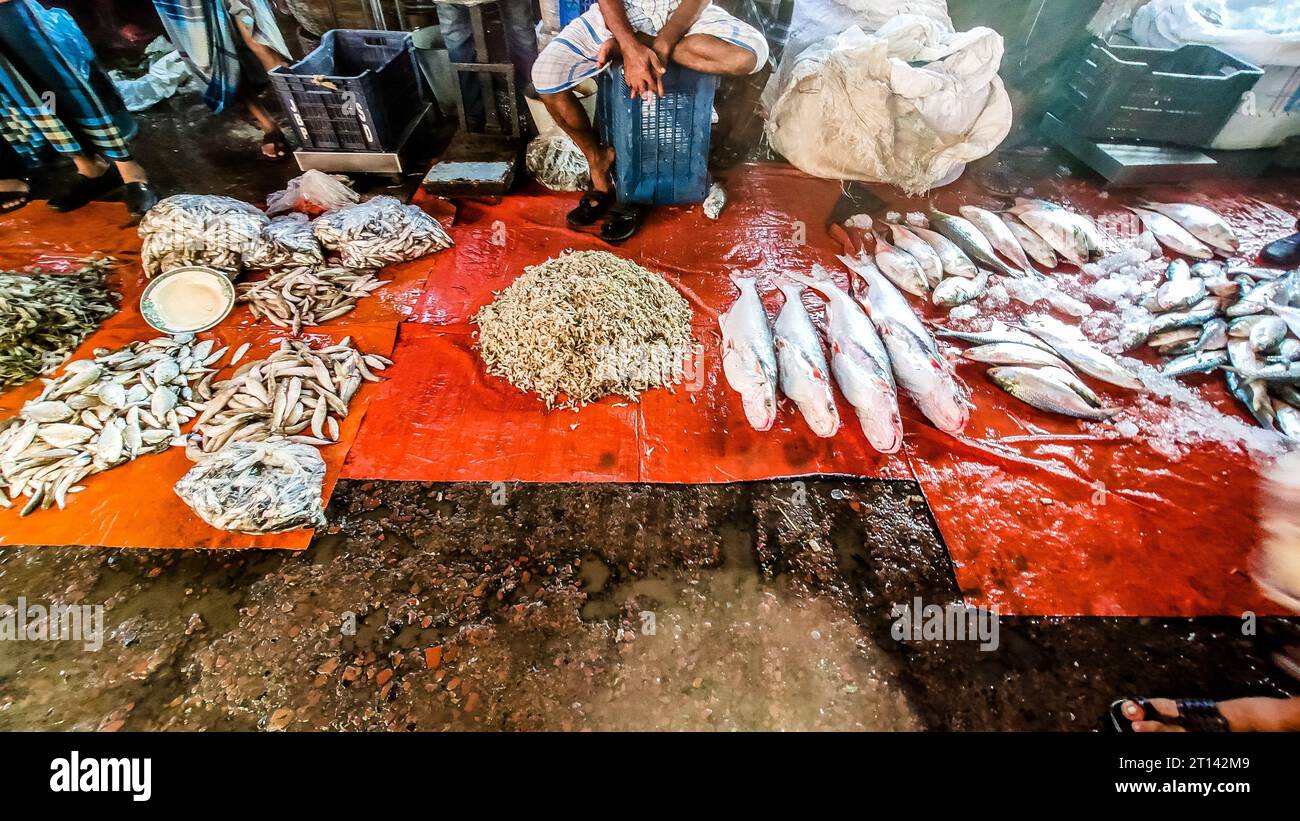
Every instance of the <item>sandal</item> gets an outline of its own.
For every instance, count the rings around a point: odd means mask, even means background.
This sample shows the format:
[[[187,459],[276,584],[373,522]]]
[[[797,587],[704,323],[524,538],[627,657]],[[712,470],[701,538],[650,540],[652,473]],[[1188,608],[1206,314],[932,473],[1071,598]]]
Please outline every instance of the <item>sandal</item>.
[[[1261,258],[1270,263],[1286,267],[1292,266],[1300,263],[1300,233],[1295,233],[1289,236],[1274,241],[1265,246],[1261,252]],[[1300,229],[1300,223],[1296,226]]]
[[[19,178],[19,181],[27,184],[28,188],[25,192],[16,190],[8,191],[0,191],[0,215],[10,213],[19,209],[30,203],[31,199],[30,181],[24,178]]]
[[[124,185],[123,179],[115,166],[111,166],[97,177],[86,177],[78,174],[62,191],[49,199],[48,207],[57,212],[68,212],[81,208],[91,201],[116,191]]]
[[[600,191],[593,189],[588,189],[581,199],[579,205],[568,213],[566,221],[570,227],[581,227],[591,225],[602,218],[614,202],[614,191]]]
[[[130,214],[134,217],[141,217],[159,201],[159,196],[153,187],[148,182],[133,182],[126,184],[123,198]]]
[[[1120,699],[1113,702],[1108,712],[1109,722],[1106,729],[1119,733],[1133,733],[1132,721],[1123,714],[1122,705],[1131,700],[1144,711],[1140,720],[1155,721],[1168,725],[1181,727],[1190,732],[1229,732],[1228,723],[1220,711],[1216,702],[1210,699],[1190,698],[1174,700],[1178,713],[1177,717],[1170,717],[1158,712],[1146,699]]]
[[[647,210],[644,206],[628,203],[619,203],[612,207],[601,228],[600,233],[601,238],[608,242],[615,243],[624,241],[634,235],[641,225]]]
[[[283,132],[278,130],[274,132],[265,133],[261,146],[260,158],[267,162],[276,163],[280,162],[287,158],[290,146]],[[267,152],[268,145],[272,150],[271,154]]]

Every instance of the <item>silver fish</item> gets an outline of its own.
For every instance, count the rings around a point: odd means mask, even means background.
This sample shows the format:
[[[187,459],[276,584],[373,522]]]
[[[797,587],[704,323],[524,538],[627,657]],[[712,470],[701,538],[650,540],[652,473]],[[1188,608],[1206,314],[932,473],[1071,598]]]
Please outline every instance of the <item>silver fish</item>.
[[[982,270],[974,280],[962,277],[949,277],[941,281],[931,294],[931,301],[936,305],[949,308],[959,306],[979,297],[986,289],[989,279],[989,273]]]
[[[777,406],[776,397],[778,374],[774,344],[767,315],[757,292],[755,279],[740,277],[733,273],[731,278],[741,292],[729,310],[718,316],[722,337],[722,356],[724,375],[731,387],[741,395],[745,414],[750,425],[757,431],[769,431],[776,418]],[[315,425],[324,426],[326,403],[320,402],[320,416]]]
[[[777,317],[773,331],[781,391],[795,402],[808,425],[818,437],[828,438],[834,436],[840,426],[840,419],[830,382],[830,373],[818,335],[802,302],[802,287],[795,285],[780,285],[780,289],[785,297],[785,303]]]
[[[962,250],[958,245],[944,235],[929,229],[912,225],[910,230],[931,246],[941,260],[943,271],[947,276],[959,276],[973,278],[978,275],[979,269]]]
[[[959,213],[979,230],[996,250],[1013,263],[1023,272],[1032,274],[1037,272],[1030,262],[1025,251],[1009,228],[996,214],[976,206],[964,205],[959,208]]]
[[[1143,384],[1139,379],[1112,357],[1075,332],[1071,333],[1069,327],[1043,316],[1026,316],[1023,328],[1037,336],[1053,348],[1055,352],[1080,371],[1111,384],[1135,390],[1142,390]]]
[[[1098,421],[1109,419],[1120,411],[1116,408],[1098,408],[1091,405],[1069,386],[1046,375],[1039,368],[1002,366],[989,369],[988,374],[994,383],[1015,397],[1040,410],[1089,420]]]
[[[1003,214],[1000,218],[1026,253],[1042,266],[1050,270],[1058,267],[1060,260],[1056,252],[1051,245],[1032,229],[1011,214]]]
[[[939,255],[931,245],[907,227],[891,223],[890,227],[896,247],[914,258],[922,270],[928,287],[933,288],[942,280],[944,272],[943,263]]]
[[[1004,342],[977,346],[963,352],[963,357],[970,360],[988,364],[1003,365],[1038,366],[1053,366],[1068,370],[1069,365],[1054,354],[1046,352],[1039,348],[1017,343]]]
[[[1143,207],[1172,219],[1196,238],[1227,255],[1235,254],[1239,249],[1240,243],[1233,230],[1219,214],[1205,207],[1188,203],[1166,203],[1142,202]]]
[[[1129,208],[1138,215],[1144,225],[1154,234],[1161,244],[1178,253],[1194,258],[1207,260],[1214,258],[1214,252],[1207,246],[1172,219],[1158,212],[1136,207]]]
[[[909,293],[923,297],[929,294],[929,285],[925,274],[915,258],[891,245],[882,236],[878,236],[874,260],[877,266],[896,286]]]

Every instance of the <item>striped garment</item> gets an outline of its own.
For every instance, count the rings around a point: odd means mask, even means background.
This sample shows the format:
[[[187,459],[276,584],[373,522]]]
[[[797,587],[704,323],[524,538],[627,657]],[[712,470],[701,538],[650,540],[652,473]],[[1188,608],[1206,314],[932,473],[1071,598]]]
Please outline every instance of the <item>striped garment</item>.
[[[215,112],[221,112],[240,95],[247,68],[252,68],[253,61],[246,62],[246,50],[235,23],[237,19],[252,32],[255,40],[289,59],[289,50],[279,29],[269,0],[153,0],[169,39],[181,54],[193,72],[207,83],[203,96],[205,103]]]
[[[551,94],[566,90],[604,70],[596,62],[601,46],[614,36],[606,26],[599,5],[593,4],[586,12],[568,24],[542,51],[533,67],[533,84],[539,94]],[[768,45],[762,33],[712,3],[706,6],[686,35],[708,34],[746,49],[756,56],[755,72],[765,66],[768,58]],[[630,24],[637,31],[652,35],[657,34],[673,11],[680,5],[680,0],[625,0]]]
[[[0,4],[0,135],[28,165],[37,164],[48,147],[65,154],[93,152],[113,161],[130,160],[128,142],[137,128],[110,80],[97,63],[68,57],[68,43],[56,43],[52,19],[45,10],[27,0],[15,0]],[[69,18],[63,19],[57,36],[71,35],[86,43]]]

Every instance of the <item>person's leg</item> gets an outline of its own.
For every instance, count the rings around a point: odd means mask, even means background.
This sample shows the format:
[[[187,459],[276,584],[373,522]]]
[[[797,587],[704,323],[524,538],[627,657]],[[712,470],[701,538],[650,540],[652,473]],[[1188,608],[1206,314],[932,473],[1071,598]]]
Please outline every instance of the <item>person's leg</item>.
[[[540,95],[553,120],[573,141],[587,158],[593,189],[602,193],[613,189],[612,170],[615,156],[613,147],[600,145],[594,128],[585,110],[574,91],[567,90],[556,93]]]
[[[533,3],[528,0],[503,0],[499,3],[510,59],[515,67],[517,81],[521,87],[528,83],[533,65],[538,57],[538,49],[533,11]]]
[[[437,7],[440,29],[452,63],[476,63],[476,58],[469,10],[461,6],[441,4]],[[471,129],[481,131],[485,118],[481,81],[477,76],[468,75],[460,78],[461,101],[465,111],[465,117]]]
[[[758,66],[756,54],[748,48],[728,42],[709,34],[697,34],[686,34],[671,53],[672,60],[688,68],[704,73],[731,76],[743,76],[754,72]]]
[[[589,117],[572,89],[584,80],[598,75],[604,66],[617,56],[616,43],[604,25],[598,6],[594,6],[583,15],[566,26],[537,57],[531,72],[534,87],[555,123],[586,156],[594,192],[607,193],[613,191],[612,170],[615,156],[613,148],[601,146]],[[588,224],[607,206],[607,202],[587,210]]]

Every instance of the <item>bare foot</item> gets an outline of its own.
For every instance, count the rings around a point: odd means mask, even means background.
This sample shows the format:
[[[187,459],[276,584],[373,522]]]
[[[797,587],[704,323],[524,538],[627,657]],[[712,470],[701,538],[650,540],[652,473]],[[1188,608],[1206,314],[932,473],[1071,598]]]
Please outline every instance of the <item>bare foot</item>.
[[[611,146],[600,146],[597,150],[597,156],[594,160],[589,160],[589,170],[594,190],[603,192],[613,190],[613,182],[612,171],[615,160],[615,149]]]
[[[1227,724],[1228,730],[1234,732],[1292,732],[1300,730],[1300,698],[1279,698],[1254,697],[1235,699],[1219,702],[1217,706]],[[1131,700],[1122,704],[1122,712],[1131,722],[1135,732],[1185,732],[1185,728],[1160,720],[1142,720],[1143,714],[1141,707]],[[1146,700],[1160,716],[1175,721],[1179,714],[1177,705],[1172,699],[1154,698]]]

